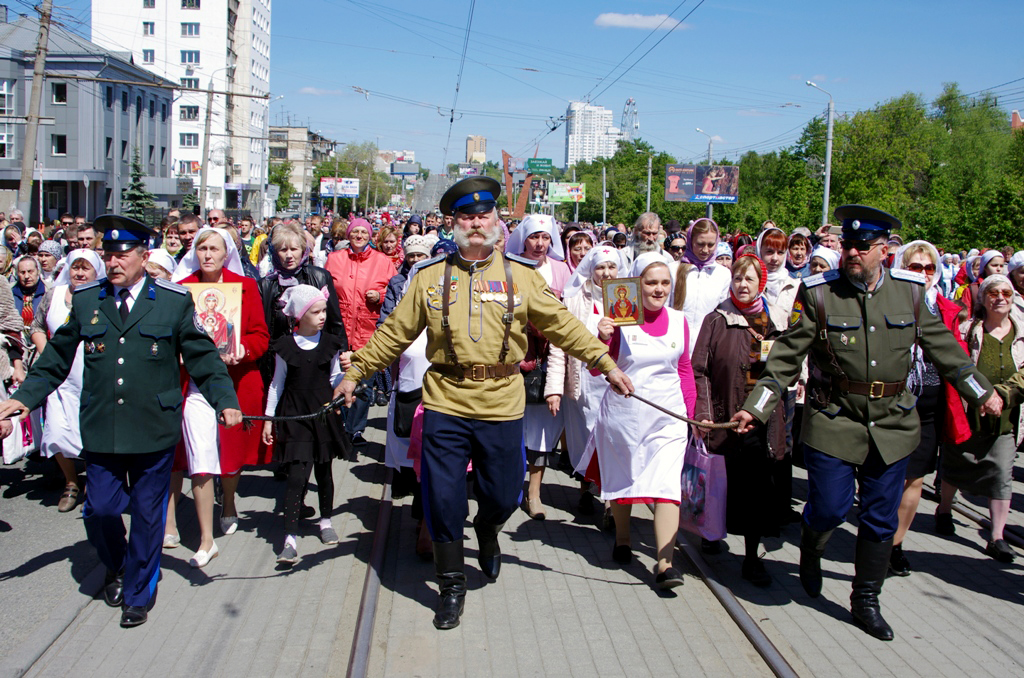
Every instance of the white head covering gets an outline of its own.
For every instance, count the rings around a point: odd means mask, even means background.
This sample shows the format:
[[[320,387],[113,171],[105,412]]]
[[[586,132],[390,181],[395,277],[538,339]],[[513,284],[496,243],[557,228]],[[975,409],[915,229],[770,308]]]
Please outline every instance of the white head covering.
[[[285,289],[278,302],[284,315],[299,321],[315,302],[322,300],[327,301],[329,297],[327,287],[318,289],[310,285],[298,284]]]
[[[169,273],[173,274],[178,264],[167,250],[161,248],[149,250],[149,263],[153,263],[165,269]]]
[[[532,214],[526,216],[520,224],[509,236],[505,245],[505,251],[511,254],[518,255],[523,254],[526,239],[531,235],[538,232],[547,232],[552,239],[546,256],[563,262],[565,258],[557,226],[554,220],[550,215],[542,214]]]
[[[225,244],[227,254],[223,267],[239,275],[244,275],[240,257],[233,239],[225,229],[217,227],[206,227],[199,231],[189,250],[172,273],[172,281],[177,282],[191,275],[200,269],[198,258],[196,254],[196,248],[200,243],[200,239],[206,232],[211,231],[218,233]]]
[[[1010,259],[1007,263],[1009,273],[1015,270],[1024,266],[1024,250],[1015,253]]]
[[[900,247],[895,254],[892,268],[901,269],[906,268],[904,260],[906,252],[911,246],[925,246],[929,252],[933,261],[939,262],[939,257],[937,249],[929,242],[922,240],[914,240]],[[928,281],[928,289],[934,288],[941,279],[942,275],[941,267],[937,262],[935,273],[931,275]]]
[[[580,293],[592,279],[594,270],[598,265],[609,262],[615,263],[619,270],[620,275],[625,272],[626,265],[623,260],[622,251],[612,246],[600,245],[591,249],[582,259],[567,283],[563,294],[563,298],[573,297]]]
[[[85,259],[92,265],[97,274],[96,280],[104,280],[106,276],[105,266],[101,258],[97,252],[91,249],[75,249],[67,256],[62,269],[55,281],[54,285],[66,285],[70,286],[70,273],[72,263],[79,259]]]
[[[715,255],[715,259],[722,256],[726,256],[733,257],[734,255],[732,247],[728,243],[724,241],[720,241],[716,247]]]
[[[662,263],[668,266],[674,282],[676,270],[678,267],[674,264],[678,264],[668,254],[662,251],[656,252],[647,252],[640,255],[634,260],[630,272],[630,277],[640,277],[649,266],[656,263]]]
[[[981,255],[981,261],[978,278],[982,278],[985,274],[984,271],[988,264],[996,257],[1002,257],[1002,253],[998,250],[994,249],[990,249]]]
[[[838,269],[840,261],[840,254],[836,250],[819,245],[812,250],[810,260],[816,257],[824,261],[828,266],[830,270]]]

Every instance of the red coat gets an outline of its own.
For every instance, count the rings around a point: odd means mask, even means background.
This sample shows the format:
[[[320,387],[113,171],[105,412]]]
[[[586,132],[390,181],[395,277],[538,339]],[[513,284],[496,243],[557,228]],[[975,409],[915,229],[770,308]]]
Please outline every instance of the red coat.
[[[328,256],[325,267],[332,276],[339,303],[341,313],[351,350],[357,350],[365,345],[376,328],[388,282],[396,273],[390,258],[378,251],[368,246],[361,253],[355,253],[347,248],[332,253]],[[379,301],[371,304],[365,299],[368,290],[378,291]]]
[[[267,400],[259,367],[259,361],[269,348],[269,334],[264,315],[261,297],[255,280],[235,273],[225,268],[222,274],[224,283],[242,283],[242,308],[241,329],[241,344],[246,354],[241,362],[228,368],[243,414],[262,415]],[[220,461],[222,474],[229,475],[236,473],[246,466],[268,464],[271,460],[271,452],[261,441],[262,425],[252,425],[247,431],[243,424],[228,429],[220,427]],[[174,470],[185,470],[183,445],[179,445],[178,456]],[[199,283],[198,272],[180,281],[182,283]],[[183,370],[183,389],[187,392],[188,376]]]
[[[950,382],[943,380],[943,387],[945,398],[945,408],[943,422],[942,440],[956,444],[962,443],[970,438],[971,434],[963,403],[959,394]],[[959,317],[962,307],[955,302],[945,298],[940,294],[937,298],[937,304],[941,320],[953,333],[964,352],[969,355],[967,345],[959,331]]]

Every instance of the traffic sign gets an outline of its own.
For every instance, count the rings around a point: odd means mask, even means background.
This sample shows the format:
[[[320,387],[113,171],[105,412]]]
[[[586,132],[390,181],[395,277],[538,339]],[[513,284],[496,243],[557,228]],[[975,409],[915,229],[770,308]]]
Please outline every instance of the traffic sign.
[[[530,158],[526,160],[526,169],[529,173],[545,175],[552,173],[552,160],[543,158]]]

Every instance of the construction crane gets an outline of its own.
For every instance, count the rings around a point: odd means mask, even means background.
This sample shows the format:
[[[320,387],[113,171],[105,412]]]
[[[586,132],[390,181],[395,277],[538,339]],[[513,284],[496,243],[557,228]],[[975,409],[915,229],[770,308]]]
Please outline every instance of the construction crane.
[[[635,99],[629,98],[625,103],[621,119],[620,130],[624,141],[633,141],[639,129],[639,119]]]

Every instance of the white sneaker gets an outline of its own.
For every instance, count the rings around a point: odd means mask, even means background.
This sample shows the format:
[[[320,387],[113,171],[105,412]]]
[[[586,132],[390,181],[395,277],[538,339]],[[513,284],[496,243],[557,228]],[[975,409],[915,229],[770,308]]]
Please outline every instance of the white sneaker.
[[[180,539],[179,535],[175,534],[168,534],[170,533],[164,535],[162,547],[166,549],[170,549],[177,548],[180,544]]]
[[[209,551],[201,550],[197,551],[190,561],[190,565],[195,568],[201,568],[205,566],[214,558],[219,554],[219,549],[214,541],[213,545]]]
[[[220,525],[223,535],[229,535],[233,534],[236,532],[238,525],[238,515],[234,516],[222,516],[220,519]]]

